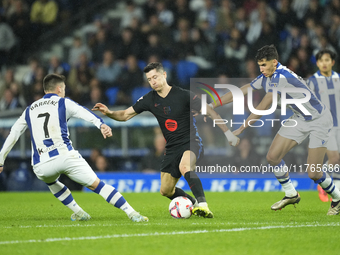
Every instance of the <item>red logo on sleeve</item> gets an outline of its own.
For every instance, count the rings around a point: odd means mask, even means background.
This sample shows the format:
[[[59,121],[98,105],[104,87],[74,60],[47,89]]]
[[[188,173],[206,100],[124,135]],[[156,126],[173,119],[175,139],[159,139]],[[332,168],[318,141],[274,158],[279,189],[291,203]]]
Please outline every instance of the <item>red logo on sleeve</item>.
[[[171,119],[167,119],[165,123],[165,127],[170,131],[172,132],[176,130],[178,126],[177,122],[176,121]]]

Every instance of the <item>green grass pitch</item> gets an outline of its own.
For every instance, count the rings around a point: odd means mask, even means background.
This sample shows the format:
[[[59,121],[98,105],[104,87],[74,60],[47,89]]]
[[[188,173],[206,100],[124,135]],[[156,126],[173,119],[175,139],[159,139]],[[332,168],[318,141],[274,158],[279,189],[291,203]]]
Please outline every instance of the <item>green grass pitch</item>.
[[[339,232],[340,222],[340,216],[326,216],[330,203],[322,203],[318,198],[317,192],[301,192],[301,201],[296,207],[289,205],[281,211],[271,211],[270,206],[285,195],[281,192],[256,192],[250,193],[242,192],[206,193],[210,209],[214,212],[215,218],[211,219],[200,218],[193,216],[189,219],[173,219],[168,212],[169,200],[156,193],[127,193],[123,195],[136,210],[149,217],[149,223],[132,223],[124,213],[105,202],[99,195],[92,193],[73,192],[73,196],[80,206],[92,216],[92,220],[85,222],[74,222],[70,220],[71,211],[60,203],[51,193],[0,193],[0,255],[27,254],[60,254],[64,255],[75,254],[206,254],[339,254],[340,242]]]

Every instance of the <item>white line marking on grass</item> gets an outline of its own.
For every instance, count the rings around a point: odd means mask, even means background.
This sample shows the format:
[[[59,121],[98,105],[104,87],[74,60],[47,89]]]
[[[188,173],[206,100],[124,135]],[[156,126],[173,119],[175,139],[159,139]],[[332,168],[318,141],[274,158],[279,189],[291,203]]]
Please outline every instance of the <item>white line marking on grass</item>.
[[[108,239],[129,237],[138,237],[161,236],[179,235],[190,234],[214,233],[231,232],[237,232],[255,230],[280,229],[292,228],[315,227],[331,227],[340,226],[340,223],[329,223],[327,224],[317,224],[287,225],[265,226],[260,227],[256,227],[223,229],[207,230],[185,231],[161,232],[148,233],[132,234],[118,234],[114,235],[94,236],[75,237],[53,238],[42,239],[20,240],[4,241],[0,241],[0,245],[11,244],[36,243],[45,243],[50,242],[69,241],[87,240]]]
[[[135,225],[135,223],[130,222],[124,223],[102,224],[90,224],[83,222],[85,223],[78,223],[63,225],[38,225],[34,226],[24,225],[5,226],[0,228],[8,229],[17,228],[64,228],[85,227],[109,227],[118,226]],[[277,224],[275,225],[281,224],[279,225],[294,224],[298,224],[298,222],[293,222],[289,223],[285,222],[192,222],[191,225],[246,225],[244,226],[253,225],[270,225]],[[165,223],[152,223],[148,222],[150,223],[141,223],[144,225],[160,225],[164,226],[169,224]],[[304,224],[310,225],[319,224],[319,222],[315,221],[313,222],[305,222]],[[176,221],[175,219],[172,220]],[[186,222],[190,223],[189,221]]]

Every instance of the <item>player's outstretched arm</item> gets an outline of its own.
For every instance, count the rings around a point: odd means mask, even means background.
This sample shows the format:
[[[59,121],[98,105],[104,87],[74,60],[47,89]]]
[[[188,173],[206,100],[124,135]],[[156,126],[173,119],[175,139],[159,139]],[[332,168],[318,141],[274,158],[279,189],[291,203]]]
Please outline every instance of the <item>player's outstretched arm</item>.
[[[226,136],[228,141],[231,146],[237,146],[239,143],[240,139],[232,133],[226,125],[226,124],[221,122],[217,122],[216,125],[223,131]],[[207,115],[213,120],[221,120],[221,116],[219,114],[209,107],[207,107]]]
[[[249,125],[250,124],[254,123],[256,120],[262,117],[262,115],[257,115],[253,113],[251,113],[245,122],[245,124],[240,126],[237,130],[233,131],[233,134],[236,135],[240,135]],[[266,110],[271,106],[272,102],[272,92],[268,92],[256,108],[256,110]],[[250,121],[250,120],[254,120],[255,121]]]
[[[229,92],[225,94],[221,97],[222,104],[224,105],[233,102],[233,96],[231,92]],[[248,88],[252,86],[250,84],[246,84],[240,88],[245,96],[246,95],[248,94]],[[218,107],[221,106],[221,105],[219,101],[220,100],[216,100],[216,105],[214,102],[208,105],[214,109]]]
[[[0,174],[3,170],[3,166],[0,166]]]
[[[95,111],[99,111],[103,114],[112,119],[119,121],[126,121],[132,118],[137,115],[137,114],[132,107],[127,108],[126,110],[114,111],[109,110],[107,106],[101,103],[97,103],[93,108],[92,110]]]

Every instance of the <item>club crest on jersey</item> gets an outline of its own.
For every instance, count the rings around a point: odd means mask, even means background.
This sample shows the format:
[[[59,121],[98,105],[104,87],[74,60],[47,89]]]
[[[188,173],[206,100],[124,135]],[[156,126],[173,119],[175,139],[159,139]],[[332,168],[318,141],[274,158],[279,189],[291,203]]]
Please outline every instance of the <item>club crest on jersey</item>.
[[[278,84],[276,83],[270,83],[269,86],[272,87],[277,87]]]
[[[169,115],[171,112],[171,110],[170,106],[165,106],[167,107],[163,107],[164,113],[164,114]]]
[[[176,130],[178,126],[178,125],[176,120],[168,119],[167,119],[165,123],[165,127],[170,131],[172,132]]]

